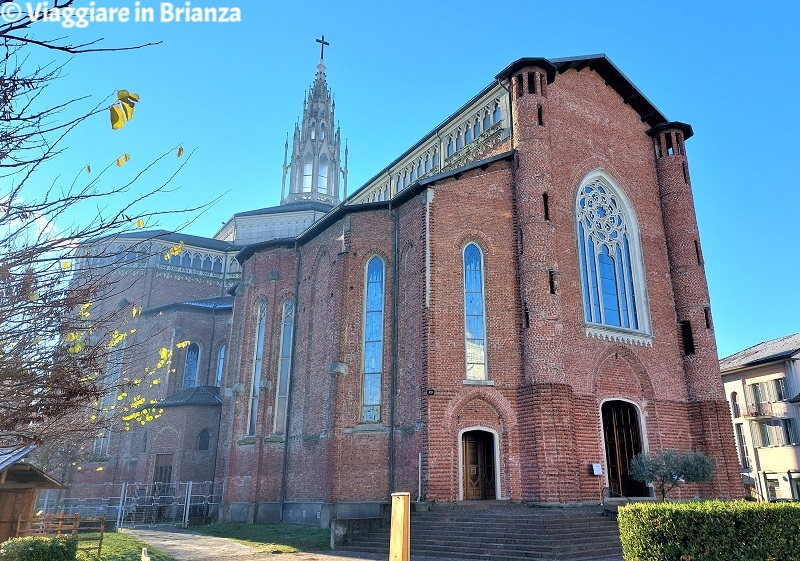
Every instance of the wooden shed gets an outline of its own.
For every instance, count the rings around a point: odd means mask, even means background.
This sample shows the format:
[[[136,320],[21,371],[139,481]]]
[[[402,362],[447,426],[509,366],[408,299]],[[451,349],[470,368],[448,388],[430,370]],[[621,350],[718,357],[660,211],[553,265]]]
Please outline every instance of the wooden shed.
[[[19,448],[0,448],[0,543],[16,535],[19,518],[28,519],[33,516],[34,512],[37,490],[42,489],[62,489],[66,487],[31,464],[24,461],[25,457],[35,449],[35,444]]]

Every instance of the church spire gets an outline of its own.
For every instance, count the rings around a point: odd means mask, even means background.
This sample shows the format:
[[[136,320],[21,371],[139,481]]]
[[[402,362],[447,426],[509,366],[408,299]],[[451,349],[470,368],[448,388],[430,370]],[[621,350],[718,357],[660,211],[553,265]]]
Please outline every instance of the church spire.
[[[340,136],[334,127],[334,108],[332,95],[326,81],[324,58],[324,48],[330,45],[323,35],[315,42],[320,43],[320,59],[314,81],[304,99],[303,117],[300,126],[296,127],[291,155],[291,164],[287,167],[291,172],[288,194],[282,191],[281,205],[296,202],[317,202],[333,206],[340,202],[339,183],[341,172],[340,163],[341,159]]]

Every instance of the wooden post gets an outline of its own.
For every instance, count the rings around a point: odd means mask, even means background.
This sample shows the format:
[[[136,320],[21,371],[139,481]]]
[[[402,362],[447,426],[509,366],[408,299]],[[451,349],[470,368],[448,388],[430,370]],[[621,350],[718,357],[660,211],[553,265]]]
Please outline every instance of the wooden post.
[[[392,502],[389,561],[410,561],[410,493],[406,492],[392,493]]]

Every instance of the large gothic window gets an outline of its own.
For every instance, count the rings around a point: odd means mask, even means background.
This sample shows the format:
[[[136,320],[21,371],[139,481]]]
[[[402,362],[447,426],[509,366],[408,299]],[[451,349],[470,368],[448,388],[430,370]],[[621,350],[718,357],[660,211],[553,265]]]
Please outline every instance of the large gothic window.
[[[195,343],[191,343],[187,350],[186,359],[184,367],[183,386],[185,388],[195,387],[197,384],[198,364],[199,358],[199,346]]]
[[[380,257],[375,256],[368,262],[366,273],[366,288],[364,330],[363,390],[363,407],[362,418],[363,422],[380,422],[381,382],[383,347],[384,285],[384,264]]]
[[[305,157],[303,165],[303,171],[302,192],[311,192],[312,188],[313,170],[313,160],[310,154]]]
[[[266,320],[266,302],[262,301],[259,305],[255,346],[255,352],[251,382],[251,392],[248,415],[248,435],[252,436],[255,435],[257,423],[258,404],[258,400],[261,383],[261,371],[263,362],[264,340]]]
[[[323,154],[320,158],[319,165],[318,190],[319,193],[327,193],[328,181],[328,160],[327,156]]]
[[[635,215],[623,192],[615,186],[612,179],[603,173],[585,180],[579,190],[576,203],[577,232],[585,321],[589,324],[596,324],[645,332],[649,331],[643,276]]]
[[[476,244],[470,243],[465,247],[463,256],[464,266],[464,302],[465,326],[466,380],[487,380],[486,353],[485,315],[482,252]]]
[[[284,302],[282,313],[282,323],[280,347],[280,354],[278,380],[276,398],[274,429],[274,434],[284,434],[286,429],[286,421],[288,406],[288,392],[291,363],[291,350],[293,331],[294,309],[294,302],[290,299]]]

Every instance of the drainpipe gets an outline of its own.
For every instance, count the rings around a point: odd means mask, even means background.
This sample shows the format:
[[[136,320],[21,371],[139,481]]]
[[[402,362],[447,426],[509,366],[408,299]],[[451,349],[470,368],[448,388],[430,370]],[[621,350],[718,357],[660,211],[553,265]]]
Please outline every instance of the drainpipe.
[[[399,228],[397,211],[393,209],[390,201],[389,212],[393,222],[393,262],[392,295],[391,349],[390,384],[390,401],[389,435],[388,498],[394,492],[395,484],[395,471],[394,467],[395,459],[395,405],[397,389],[398,343],[397,338],[398,334],[399,268]]]
[[[292,402],[293,379],[295,375],[296,353],[296,340],[299,324],[299,313],[300,305],[299,294],[302,256],[297,240],[295,240],[296,266],[296,275],[294,293],[294,314],[292,330],[291,349],[291,359],[289,377],[287,389],[287,406],[284,439],[284,448],[282,468],[280,504],[279,522],[283,522],[284,512],[284,506],[286,499],[286,487],[288,475],[288,452],[290,423],[292,417],[290,409]]]

